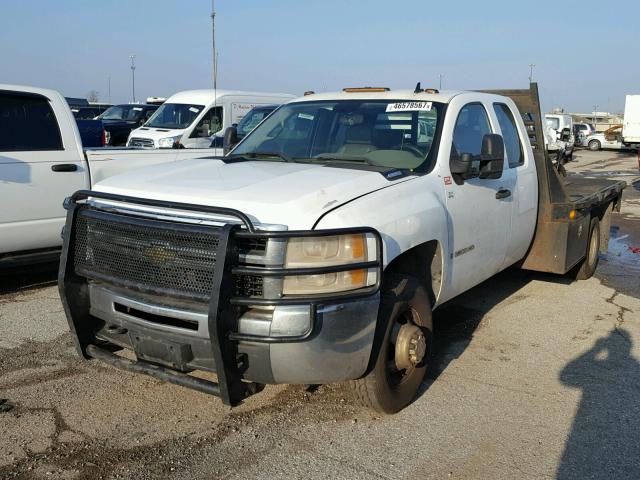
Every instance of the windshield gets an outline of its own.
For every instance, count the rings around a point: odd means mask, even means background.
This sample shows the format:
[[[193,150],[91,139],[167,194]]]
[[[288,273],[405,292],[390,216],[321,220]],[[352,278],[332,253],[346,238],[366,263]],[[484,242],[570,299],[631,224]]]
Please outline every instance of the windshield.
[[[136,121],[141,118],[143,112],[143,108],[139,106],[131,105],[120,105],[116,106],[113,106],[109,108],[97,118],[103,120],[123,120]]]
[[[249,134],[234,150],[232,155],[259,157],[272,156],[290,161],[313,162],[354,162],[394,168],[413,169],[422,164],[429,153],[436,137],[438,118],[443,105],[433,102],[411,101],[349,100],[345,101],[325,101],[292,103],[282,106]]]
[[[181,104],[173,103],[163,103],[144,126],[149,127],[171,129],[184,129],[190,126],[205,107],[201,105]]]
[[[277,107],[271,107],[269,108],[254,108],[242,118],[238,124],[237,129],[237,134],[240,139],[245,136],[252,130],[267,116]]]

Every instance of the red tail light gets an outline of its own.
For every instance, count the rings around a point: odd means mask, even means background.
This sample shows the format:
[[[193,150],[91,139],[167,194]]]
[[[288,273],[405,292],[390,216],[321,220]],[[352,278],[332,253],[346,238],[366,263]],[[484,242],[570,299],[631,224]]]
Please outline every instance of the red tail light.
[[[107,144],[106,133],[105,129],[102,130],[101,139],[101,145],[104,146]]]

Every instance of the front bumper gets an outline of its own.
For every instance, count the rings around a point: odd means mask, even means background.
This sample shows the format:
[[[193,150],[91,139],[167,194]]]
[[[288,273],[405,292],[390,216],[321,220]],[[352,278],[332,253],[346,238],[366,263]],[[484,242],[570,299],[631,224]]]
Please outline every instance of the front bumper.
[[[293,236],[313,236],[366,231],[375,239],[378,257],[382,259],[382,245],[379,233],[371,229],[352,229],[300,232],[256,230],[246,215],[232,210],[138,199],[93,192],[78,192],[66,205],[68,210],[59,278],[59,288],[71,330],[75,335],[77,348],[83,356],[100,358],[119,367],[141,372],[220,396],[226,404],[235,404],[257,389],[253,383],[327,383],[357,378],[365,372],[370,358],[377,317],[382,260],[349,266],[377,270],[376,284],[369,288],[329,296],[275,297],[269,295],[269,281],[290,274],[311,274],[337,271],[335,267],[288,270],[278,266],[260,266],[240,263],[236,242],[238,238],[282,239]],[[93,275],[79,268],[76,259],[76,219],[84,215],[97,213],[84,211],[88,197],[180,210],[196,210],[233,217],[238,221],[217,228],[218,247],[211,292],[206,299],[183,298],[179,299],[143,288],[134,282],[126,284],[105,276]],[[259,298],[238,295],[234,287],[238,274],[264,277],[264,294]],[[194,370],[212,371],[218,375],[218,385],[187,375]],[[137,362],[127,362],[108,352],[119,348],[131,349],[136,354]],[[139,219],[125,218],[127,222],[146,222]]]

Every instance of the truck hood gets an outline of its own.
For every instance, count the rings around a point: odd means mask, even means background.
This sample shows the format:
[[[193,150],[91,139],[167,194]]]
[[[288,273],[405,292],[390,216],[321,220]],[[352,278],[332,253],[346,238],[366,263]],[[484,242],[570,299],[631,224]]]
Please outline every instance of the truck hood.
[[[286,163],[267,161],[253,161],[224,164],[220,159],[203,158],[174,162],[170,165],[158,165],[142,168],[108,178],[96,184],[94,190],[104,192],[151,199],[231,208],[242,211],[257,223],[286,225],[291,229],[311,229],[321,215],[348,201],[366,194],[416,177],[401,177],[396,180],[389,180],[379,172],[330,167],[314,164]]]
[[[134,137],[152,139],[156,141],[162,138],[172,137],[185,134],[185,129],[170,129],[158,128],[146,127],[144,126],[133,130],[132,129],[131,136]]]

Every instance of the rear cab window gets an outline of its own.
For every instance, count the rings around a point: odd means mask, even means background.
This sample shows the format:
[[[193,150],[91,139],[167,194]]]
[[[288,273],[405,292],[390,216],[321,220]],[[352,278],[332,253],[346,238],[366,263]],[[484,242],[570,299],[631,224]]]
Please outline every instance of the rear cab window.
[[[57,120],[49,102],[45,97],[37,95],[27,95],[19,93],[0,92],[0,151],[44,151],[63,150],[62,138]]]
[[[506,104],[500,103],[494,103],[493,106],[503,137],[509,168],[515,168],[524,164],[524,150],[520,138],[515,119],[511,110]]]

